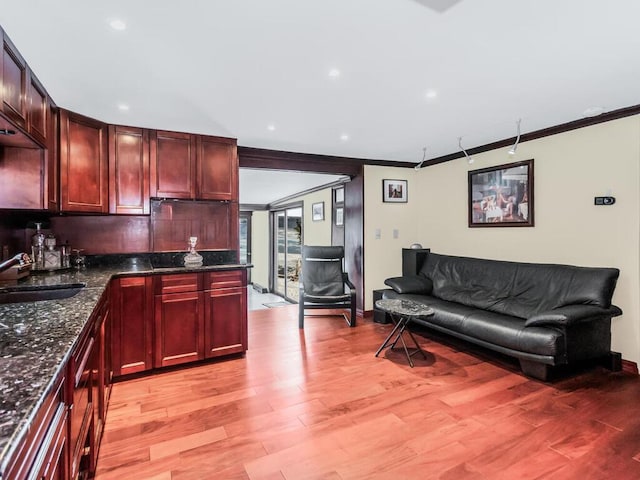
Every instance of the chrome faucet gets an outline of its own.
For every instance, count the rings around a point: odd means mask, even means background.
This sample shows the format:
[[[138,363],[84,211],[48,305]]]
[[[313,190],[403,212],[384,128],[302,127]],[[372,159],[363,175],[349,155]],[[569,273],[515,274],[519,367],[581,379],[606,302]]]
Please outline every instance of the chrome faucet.
[[[13,257],[1,263],[0,264],[0,272],[7,270],[15,265],[23,265],[32,263],[30,258],[28,254],[24,253],[19,253]]]

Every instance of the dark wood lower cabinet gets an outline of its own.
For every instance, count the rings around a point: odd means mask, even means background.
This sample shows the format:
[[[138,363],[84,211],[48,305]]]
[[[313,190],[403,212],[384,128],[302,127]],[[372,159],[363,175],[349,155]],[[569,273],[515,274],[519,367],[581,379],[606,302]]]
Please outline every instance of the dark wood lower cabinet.
[[[204,294],[201,290],[192,292],[174,293],[155,296],[155,350],[154,367],[162,367],[193,362],[204,358]]]
[[[67,407],[65,402],[67,379],[64,369],[54,381],[52,390],[44,399],[42,404],[32,420],[25,438],[15,454],[8,463],[7,469],[2,472],[2,478],[13,479],[34,478],[57,479],[68,479],[67,446],[67,440],[68,436]]]
[[[243,353],[247,348],[247,318],[246,269],[211,272],[116,278],[99,301],[72,351],[68,362],[53,383],[53,387],[35,414],[26,437],[2,473],[2,479],[28,479],[64,480],[90,477],[95,473],[101,439],[106,421],[112,377],[232,354]]]
[[[153,369],[153,298],[152,283],[153,277],[148,276],[144,277],[124,277],[113,280],[111,296],[111,348],[114,377],[147,371]]]
[[[246,314],[246,288],[232,288],[226,289],[211,290],[206,292],[207,296],[205,320],[205,337],[206,357],[210,358],[224,355],[244,352],[246,343],[246,322],[240,321]]]
[[[70,461],[69,466],[70,478],[84,478],[92,475],[95,471],[106,412],[106,405],[102,405],[105,395],[105,369],[112,368],[105,363],[105,330],[108,325],[109,305],[108,289],[101,299],[85,329],[77,346],[72,353],[69,363],[69,420],[68,424]]]

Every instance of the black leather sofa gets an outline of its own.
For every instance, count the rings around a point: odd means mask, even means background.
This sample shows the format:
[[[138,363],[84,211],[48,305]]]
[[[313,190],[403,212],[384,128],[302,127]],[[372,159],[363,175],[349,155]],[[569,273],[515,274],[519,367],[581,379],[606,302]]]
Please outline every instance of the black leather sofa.
[[[383,298],[406,298],[427,304],[434,310],[434,315],[417,320],[420,324],[519,359],[521,369],[527,375],[545,381],[555,366],[574,364],[587,359],[610,359],[611,318],[622,314],[620,308],[610,304],[620,271],[614,268],[594,268],[552,264],[521,263],[442,255],[430,252],[414,274],[387,279],[385,283],[393,289],[384,291]]]

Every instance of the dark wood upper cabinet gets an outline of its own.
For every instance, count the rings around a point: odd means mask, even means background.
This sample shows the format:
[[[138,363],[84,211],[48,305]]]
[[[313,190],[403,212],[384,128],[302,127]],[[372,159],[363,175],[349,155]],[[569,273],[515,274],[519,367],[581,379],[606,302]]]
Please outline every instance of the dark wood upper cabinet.
[[[45,162],[45,150],[41,149],[31,148],[3,147],[0,151],[0,208],[9,209],[19,209],[40,210],[44,208],[44,182],[43,169]]]
[[[149,214],[149,134],[147,130],[139,128],[109,125],[109,213],[120,214]]]
[[[30,135],[44,146],[46,143],[49,131],[48,127],[49,103],[48,96],[43,86],[33,74],[29,70],[29,77],[27,99],[27,119],[28,131]]]
[[[99,121],[64,110],[60,110],[60,171],[61,211],[68,212],[83,212],[108,213],[108,173],[107,142],[107,125]]]
[[[153,131],[150,136],[150,145],[151,197],[164,198],[232,201],[237,200],[238,190],[238,165],[236,140],[227,138],[203,136],[175,132]]]
[[[5,115],[18,126],[25,128],[27,112],[26,106],[27,92],[27,67],[26,63],[7,35],[3,33],[2,72],[2,108]]]
[[[47,119],[47,144],[45,164],[46,168],[46,192],[45,200],[47,208],[51,211],[58,211],[60,208],[60,192],[59,163],[60,159],[58,130],[59,124],[59,116],[57,107],[50,101],[48,106],[49,112]]]
[[[224,138],[199,136],[197,140],[197,195],[199,199],[208,200],[237,200],[238,184],[238,166],[236,140]]]
[[[150,139],[151,174],[151,197],[189,199],[195,198],[196,190],[195,191],[196,144],[194,135],[184,133],[160,131],[152,131]]]

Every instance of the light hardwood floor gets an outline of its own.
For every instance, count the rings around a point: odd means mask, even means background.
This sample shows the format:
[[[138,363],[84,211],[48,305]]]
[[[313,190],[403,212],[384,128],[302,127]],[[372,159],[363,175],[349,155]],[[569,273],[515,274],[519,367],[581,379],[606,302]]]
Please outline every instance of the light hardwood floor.
[[[426,361],[414,356],[415,368],[410,368],[401,353],[388,351],[376,359],[373,354],[391,328],[362,319],[352,330],[338,317],[306,318],[304,332],[297,329],[297,305],[251,312],[249,320],[249,350],[245,356],[119,383],[114,386],[98,467],[97,480],[154,479],[289,479],[510,479],[640,479],[640,419],[637,413],[640,396],[640,378],[598,368],[548,385],[522,376],[512,361],[428,334],[416,336],[429,353]]]

